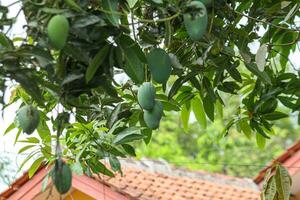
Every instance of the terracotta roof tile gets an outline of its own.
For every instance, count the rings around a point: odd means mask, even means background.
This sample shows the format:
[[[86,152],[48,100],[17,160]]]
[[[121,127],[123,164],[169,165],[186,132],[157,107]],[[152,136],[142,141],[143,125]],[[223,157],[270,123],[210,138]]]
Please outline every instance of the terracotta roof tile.
[[[135,199],[144,200],[187,200],[185,199],[194,200],[241,200],[239,199],[259,200],[259,191],[257,186],[249,179],[244,179],[199,171],[198,172],[178,169],[173,170],[171,166],[163,166],[167,163],[161,163],[157,161],[153,161],[152,165],[149,166],[149,160],[146,164],[141,161],[135,161],[131,160],[128,162],[122,162],[124,176],[122,177],[118,175],[115,179],[106,180],[107,184],[128,195]],[[126,189],[122,188],[126,184]]]
[[[124,176],[118,175],[114,178],[110,178],[103,176],[95,176],[94,178],[103,182],[111,188],[111,189],[136,200],[213,200],[259,200],[259,190],[257,185],[252,180],[233,177],[218,174],[214,174],[202,171],[191,171],[184,169],[175,168],[169,165],[165,162],[157,161],[151,161],[147,160],[147,162],[131,160],[124,160],[122,163],[122,169],[124,173]],[[15,187],[21,187],[29,179],[24,174],[23,178],[18,179],[13,185]],[[2,196],[10,196],[14,191],[10,189],[3,193]]]

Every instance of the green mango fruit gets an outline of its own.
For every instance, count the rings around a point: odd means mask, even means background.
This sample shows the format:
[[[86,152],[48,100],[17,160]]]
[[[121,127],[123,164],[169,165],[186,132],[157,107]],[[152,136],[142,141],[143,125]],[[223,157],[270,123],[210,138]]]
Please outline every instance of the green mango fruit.
[[[193,1],[189,3],[188,8],[192,12],[185,13],[184,16],[184,24],[188,34],[189,35],[191,39],[196,41],[201,39],[205,33],[207,29],[208,23],[208,19],[207,10],[205,6],[202,2],[198,1]]]
[[[166,83],[169,78],[171,74],[172,67],[171,64],[171,60],[169,56],[165,50],[158,48],[154,48],[156,49],[151,50],[149,54],[147,55],[147,59],[148,65],[150,69],[152,76],[153,80],[154,80],[159,83],[163,83],[162,84]]]
[[[30,134],[38,127],[39,121],[40,119],[39,112],[36,108],[31,105],[27,105],[25,106],[24,106],[18,110],[16,118],[19,126],[25,133]]]
[[[140,104],[142,108],[148,110],[152,110],[154,106],[156,93],[155,87],[149,82],[145,82],[139,87],[137,96],[139,104]]]
[[[151,111],[147,110],[144,110],[144,120],[148,128],[153,129],[153,130],[158,128],[159,126],[160,121],[163,114],[163,106],[161,102],[156,100],[153,109]]]
[[[52,17],[48,23],[47,30],[48,35],[50,43],[55,49],[59,50],[63,49],[66,43],[69,31],[69,23],[66,17],[62,15],[57,15],[53,17]]]
[[[61,159],[57,159],[55,162],[55,165],[51,173],[51,177],[56,189],[60,194],[64,194],[68,192],[72,186],[72,172],[69,166]]]

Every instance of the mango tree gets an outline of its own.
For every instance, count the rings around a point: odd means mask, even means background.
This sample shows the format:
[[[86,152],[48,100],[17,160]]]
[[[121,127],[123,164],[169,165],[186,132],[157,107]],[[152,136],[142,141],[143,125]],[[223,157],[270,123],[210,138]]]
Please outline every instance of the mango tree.
[[[20,153],[27,151],[29,155],[25,162],[37,156],[28,173],[31,177],[41,164],[45,162],[50,165],[55,162],[53,179],[59,192],[65,193],[69,187],[61,186],[61,181],[55,178],[62,170],[69,171],[69,166],[78,173],[114,175],[114,171],[122,172],[118,158],[136,155],[132,142],[138,140],[150,143],[152,130],[158,128],[164,112],[181,112],[182,119],[187,130],[191,110],[196,115],[196,119],[205,127],[207,120],[214,121],[217,112],[221,112],[226,103],[223,99],[224,95],[235,95],[240,97],[239,105],[234,116],[228,120],[222,136],[227,136],[231,127],[236,124],[245,133],[255,135],[259,145],[263,146],[266,139],[270,139],[273,133],[272,128],[274,121],[287,117],[292,113],[298,114],[300,107],[299,93],[300,79],[297,69],[289,59],[289,55],[295,52],[300,35],[300,30],[296,22],[299,15],[299,5],[297,1],[237,0],[126,0],[21,0],[0,7],[1,17],[0,22],[0,68],[1,102],[4,108],[17,102],[22,102],[15,123],[11,124],[6,132],[15,128],[19,130],[16,141],[22,132],[30,134],[36,129],[39,137],[28,136],[27,141],[28,145],[21,149]],[[23,37],[10,37],[10,29],[18,20],[8,17],[8,7],[20,3],[18,15],[23,13],[27,24],[23,27],[26,33]],[[14,86],[9,103],[4,101],[4,94],[13,82]],[[248,47],[253,43],[260,44],[257,53]],[[279,103],[288,109],[288,113],[282,112],[278,107]],[[110,167],[100,161],[108,159]]]

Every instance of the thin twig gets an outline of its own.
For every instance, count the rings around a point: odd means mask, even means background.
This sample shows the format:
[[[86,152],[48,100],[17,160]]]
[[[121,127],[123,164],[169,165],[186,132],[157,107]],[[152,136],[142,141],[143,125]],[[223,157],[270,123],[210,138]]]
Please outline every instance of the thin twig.
[[[269,25],[280,29],[293,31],[298,32],[300,31],[300,29],[286,28],[288,27],[279,26],[275,24],[268,22],[267,22],[263,20],[258,19],[254,17],[247,15],[241,12],[237,11],[230,6],[231,5],[226,4],[229,9],[238,14],[247,18],[254,20],[258,22],[264,23]]]
[[[6,32],[5,35],[7,35],[12,28],[13,26],[13,25],[12,23]],[[21,7],[15,17],[15,18],[19,18],[18,17],[22,10],[22,7]]]
[[[177,17],[182,13],[180,11],[175,14],[169,17],[159,19],[155,20],[147,19],[139,19],[138,18],[139,22],[146,23],[157,23],[162,22],[169,21]],[[98,10],[107,14],[115,14],[125,16],[126,16],[128,15],[121,12],[115,11],[111,11],[100,8],[98,8]]]
[[[6,6],[7,7],[13,6],[14,5],[20,2],[21,2],[21,0],[17,0],[19,1],[16,1]]]
[[[130,14],[131,16],[132,29],[133,33],[134,39],[136,42],[137,40],[135,29],[134,20],[134,15],[132,10]]]
[[[293,41],[286,43],[280,44],[276,44],[270,43],[266,45],[273,46],[289,46],[294,44],[298,42],[300,38],[300,29],[297,36]]]

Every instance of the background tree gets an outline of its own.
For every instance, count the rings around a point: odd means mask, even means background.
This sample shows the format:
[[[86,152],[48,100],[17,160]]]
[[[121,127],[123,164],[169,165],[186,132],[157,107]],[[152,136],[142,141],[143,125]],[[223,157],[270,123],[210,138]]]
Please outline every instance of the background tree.
[[[195,119],[191,119],[187,132],[183,131],[181,116],[177,113],[170,113],[163,120],[158,131],[153,132],[153,136],[149,144],[139,143],[136,144],[138,158],[163,159],[176,166],[199,170],[199,169],[212,172],[217,172],[235,176],[254,178],[259,171],[282,153],[296,141],[299,139],[299,127],[288,118],[278,122],[274,127],[274,133],[277,135],[271,140],[267,141],[264,148],[257,148],[255,135],[250,136],[243,134],[239,127],[235,126],[231,129],[228,137],[222,138],[222,132],[224,128],[223,120],[219,116],[213,124],[209,122],[206,129],[202,129],[200,124]],[[225,119],[230,117],[234,109],[232,106],[227,106],[224,111]],[[266,148],[270,151],[265,151]]]

